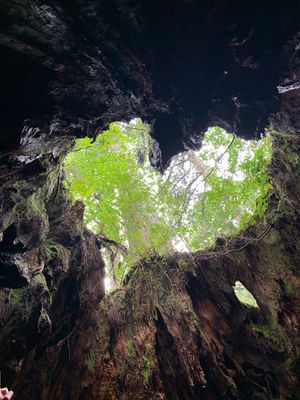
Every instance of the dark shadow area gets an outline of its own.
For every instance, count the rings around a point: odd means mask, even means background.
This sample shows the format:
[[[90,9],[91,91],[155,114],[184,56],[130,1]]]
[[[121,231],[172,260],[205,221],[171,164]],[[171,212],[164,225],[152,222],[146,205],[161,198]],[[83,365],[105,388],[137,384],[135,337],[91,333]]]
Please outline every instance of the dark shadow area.
[[[13,253],[13,254],[17,253],[21,253],[25,251],[24,246],[23,244],[19,242],[14,242],[17,237],[17,230],[15,225],[11,224],[3,233],[2,241],[0,243],[0,253]]]
[[[167,400],[189,400],[196,399],[193,394],[188,383],[188,380],[180,362],[173,337],[169,332],[160,312],[157,309],[156,336],[156,351],[163,385]]]

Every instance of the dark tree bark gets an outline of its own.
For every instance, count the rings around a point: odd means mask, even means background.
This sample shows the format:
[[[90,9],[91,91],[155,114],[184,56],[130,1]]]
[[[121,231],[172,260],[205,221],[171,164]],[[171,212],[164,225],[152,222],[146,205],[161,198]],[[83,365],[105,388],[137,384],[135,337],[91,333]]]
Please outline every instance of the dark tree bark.
[[[298,1],[172,1],[54,1],[3,0],[0,5],[1,103],[0,136],[1,140],[0,161],[0,367],[3,383],[14,388],[17,397],[24,400],[131,399],[300,399],[299,327],[300,323],[299,232],[299,155],[300,109],[299,36],[300,6]],[[83,204],[70,205],[63,187],[62,160],[76,137],[95,137],[112,121],[129,120],[137,115],[152,123],[152,133],[162,146],[164,166],[172,155],[186,147],[200,147],[203,132],[211,125],[219,125],[245,138],[255,138],[270,124],[273,137],[273,159],[270,168],[273,192],[266,216],[237,238],[218,245],[212,251],[190,255],[177,253],[168,259],[156,257],[142,261],[132,272],[121,289],[104,297],[104,267],[97,239],[82,226]],[[255,297],[260,309],[251,309],[241,304],[234,295],[233,286],[239,279]]]

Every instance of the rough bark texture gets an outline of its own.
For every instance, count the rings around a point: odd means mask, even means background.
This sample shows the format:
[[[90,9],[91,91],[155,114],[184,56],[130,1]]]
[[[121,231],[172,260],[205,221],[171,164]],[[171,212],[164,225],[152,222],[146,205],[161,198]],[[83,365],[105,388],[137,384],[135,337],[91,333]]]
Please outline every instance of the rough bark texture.
[[[299,4],[295,1],[214,2],[170,1],[39,1],[3,0],[0,5],[2,32],[0,36],[1,71],[0,236],[0,367],[3,383],[14,388],[18,400],[132,399],[300,399],[300,275],[299,156],[300,152],[299,83],[299,45],[296,33],[299,16]],[[132,272],[123,288],[104,298],[103,288],[104,268],[97,241],[82,225],[82,204],[70,205],[63,190],[61,164],[75,137],[97,135],[110,122],[140,116],[153,122],[153,133],[161,144],[165,164],[170,156],[182,148],[182,140],[191,146],[199,145],[202,132],[213,123],[227,128],[244,137],[254,137],[266,124],[271,112],[277,112],[273,117],[274,154],[270,172],[274,186],[267,215],[233,241],[219,242],[213,251],[192,255],[178,254],[166,259],[155,257],[142,261]],[[260,309],[251,309],[239,303],[232,288],[236,280],[241,281],[256,298]]]
[[[100,2],[93,0],[62,1],[2,0],[0,6],[2,32],[0,36],[1,68],[1,144],[9,148],[19,144],[22,131],[27,136],[38,135],[57,136],[96,136],[110,121],[127,120],[136,116],[155,121],[154,133],[160,142],[165,162],[182,148],[182,140],[193,146],[197,145],[208,125],[220,125],[245,137],[253,137],[265,127],[269,113],[279,110],[277,85],[281,83],[290,59],[295,56],[295,44],[292,40],[299,27],[300,9],[298,0],[229,1],[217,0],[212,1],[180,0],[169,1],[165,0],[105,0]],[[289,76],[284,86],[294,83],[295,77]]]

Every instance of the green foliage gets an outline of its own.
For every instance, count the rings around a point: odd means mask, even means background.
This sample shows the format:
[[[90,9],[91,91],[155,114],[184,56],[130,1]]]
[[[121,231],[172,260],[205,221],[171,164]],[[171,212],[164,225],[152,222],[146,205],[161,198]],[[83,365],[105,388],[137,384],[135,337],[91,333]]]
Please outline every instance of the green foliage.
[[[204,175],[204,186],[203,191],[190,209],[189,215],[187,219],[185,239],[193,249],[200,249],[213,245],[217,236],[234,236],[241,230],[246,229],[255,218],[263,215],[267,207],[267,192],[271,187],[266,169],[271,157],[271,144],[270,137],[266,137],[257,142],[253,141],[247,142],[232,136],[219,128],[213,128],[206,133],[199,156],[203,163],[211,167]],[[189,221],[196,221],[191,225]]]
[[[120,282],[130,267],[141,258],[154,252],[163,255],[176,250],[194,251],[212,246],[219,235],[233,236],[250,224],[256,216],[262,216],[267,206],[267,193],[270,188],[266,167],[271,157],[271,143],[268,135],[259,141],[243,141],[219,128],[211,128],[205,135],[202,148],[199,152],[188,151],[175,156],[163,176],[151,166],[148,157],[152,147],[152,140],[149,134],[149,128],[139,120],[134,120],[130,124],[114,123],[93,142],[87,138],[77,140],[75,149],[67,156],[65,163],[66,185],[73,200],[82,200],[85,205],[85,224],[96,233],[100,233],[112,240],[125,246],[128,250],[127,255],[120,247],[105,253],[105,257],[112,270],[115,282]]]

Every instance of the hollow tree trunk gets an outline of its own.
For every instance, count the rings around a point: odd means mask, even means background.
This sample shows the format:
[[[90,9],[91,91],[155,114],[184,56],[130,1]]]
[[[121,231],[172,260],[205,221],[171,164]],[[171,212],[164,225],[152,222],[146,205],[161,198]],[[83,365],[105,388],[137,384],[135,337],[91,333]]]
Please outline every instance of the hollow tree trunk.
[[[72,2],[3,0],[0,5],[2,32],[0,38],[2,98],[0,172],[0,346],[0,367],[3,384],[14,387],[16,399],[28,400],[127,399],[300,399],[299,326],[300,322],[299,233],[299,87],[299,46],[296,35],[299,21],[299,4],[295,1],[222,2],[166,1],[80,1]],[[252,137],[266,125],[270,113],[276,113],[272,118],[273,160],[270,169],[273,191],[267,214],[239,238],[217,245],[214,250],[195,254],[176,254],[169,258],[153,257],[142,262],[131,272],[122,288],[105,297],[103,288],[104,268],[96,238],[82,226],[83,207],[80,203],[70,205],[63,187],[62,160],[76,137],[86,136],[95,137],[110,122],[140,116],[154,122],[153,133],[161,144],[165,162],[182,147],[182,140],[190,147],[200,146],[202,132],[211,124],[227,128],[244,137]],[[251,309],[241,304],[234,295],[233,286],[237,280],[250,290],[260,309]]]

